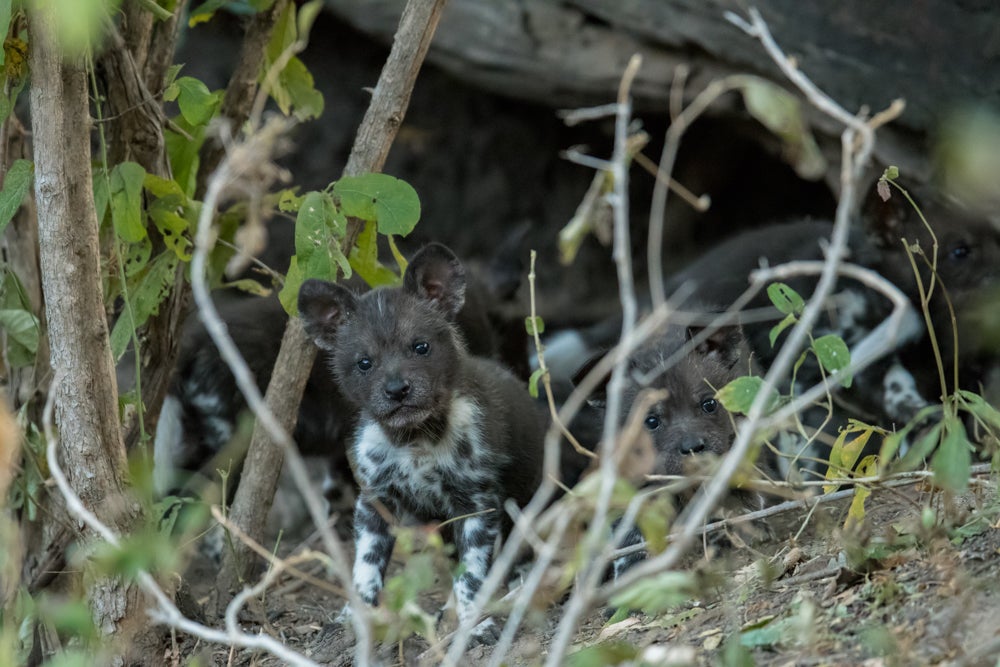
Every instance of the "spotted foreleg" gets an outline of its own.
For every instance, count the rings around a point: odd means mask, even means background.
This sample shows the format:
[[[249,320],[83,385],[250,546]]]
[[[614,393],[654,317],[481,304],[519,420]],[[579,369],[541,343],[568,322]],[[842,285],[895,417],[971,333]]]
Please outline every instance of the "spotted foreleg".
[[[454,582],[454,588],[459,619],[464,623],[475,613],[474,600],[491,566],[494,547],[500,531],[500,515],[495,511],[464,519],[456,530],[456,543],[461,565],[461,572]],[[499,630],[493,618],[487,618],[476,626],[473,633],[473,640],[486,644],[494,644],[499,636]]]
[[[389,525],[362,494],[356,501],[354,517],[355,531],[355,556],[352,575],[354,585],[363,600],[370,605],[377,606],[383,585],[384,575],[394,547],[395,537],[391,534]]]

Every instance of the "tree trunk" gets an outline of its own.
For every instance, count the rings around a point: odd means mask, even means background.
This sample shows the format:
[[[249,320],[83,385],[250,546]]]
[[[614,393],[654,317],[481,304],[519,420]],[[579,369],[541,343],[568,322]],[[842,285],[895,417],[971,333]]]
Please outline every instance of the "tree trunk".
[[[126,533],[140,514],[139,505],[127,495],[125,451],[118,418],[118,398],[102,297],[98,233],[90,166],[90,146],[87,77],[81,57],[66,61],[53,33],[52,10],[36,7],[29,18],[32,117],[41,273],[55,382],[53,386],[61,457],[71,485],[86,507],[116,532]],[[87,581],[90,606],[98,629],[108,640],[119,664],[127,656],[146,664],[155,663],[143,597],[137,588],[119,580],[95,576]]]

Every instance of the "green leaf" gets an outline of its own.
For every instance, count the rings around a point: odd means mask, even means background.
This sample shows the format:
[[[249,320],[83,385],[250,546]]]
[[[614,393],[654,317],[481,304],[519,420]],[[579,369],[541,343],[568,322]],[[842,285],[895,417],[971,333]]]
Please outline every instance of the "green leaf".
[[[265,297],[270,295],[272,290],[263,285],[256,280],[247,278],[224,283],[221,287],[237,289],[246,293],[261,297]]]
[[[980,395],[970,391],[964,390],[959,390],[958,394],[962,400],[961,406],[991,428],[995,430],[1000,430],[1000,411],[997,410]]]
[[[187,135],[165,129],[164,136],[173,175],[177,183],[181,185],[185,194],[190,197],[194,196],[198,169],[200,164],[199,152],[204,140],[205,126],[190,126],[183,118],[179,117],[174,121]]]
[[[539,368],[532,372],[529,378],[529,394],[533,399],[537,399],[539,395],[538,383],[545,372],[545,369]]]
[[[348,216],[377,222],[379,233],[405,236],[414,228],[420,217],[420,203],[416,191],[404,181],[385,174],[372,173],[356,177],[345,177],[335,182],[333,190],[334,194],[339,200],[341,210]]]
[[[25,196],[32,186],[34,165],[31,161],[17,158],[11,165],[4,179],[2,191],[0,191],[0,234],[2,234],[6,227],[20,208]]]
[[[205,84],[199,80],[192,77],[180,77],[171,85],[171,93],[176,90],[176,98],[182,117],[193,126],[205,126],[215,113],[221,101],[221,92],[212,93]]]
[[[149,208],[148,213],[159,232],[166,247],[173,251],[179,260],[186,262],[190,261],[191,255],[189,249],[192,245],[191,241],[183,235],[189,228],[188,221],[173,210],[158,205],[158,202]]]
[[[390,251],[396,261],[399,275],[404,275],[408,266],[408,262],[407,260],[397,246],[394,238],[391,234],[386,236],[390,249]]]
[[[152,530],[146,530],[123,537],[119,546],[102,543],[95,548],[94,561],[99,571],[112,575],[135,579],[140,572],[150,572],[167,571],[175,569],[178,551],[170,542],[168,535]]]
[[[854,493],[852,497],[852,502],[848,510],[848,515],[845,521],[845,528],[853,524],[858,524],[864,520],[866,512],[865,504],[871,493],[871,487],[859,484],[854,486]],[[878,465],[877,458],[873,455],[869,455],[862,460],[858,467],[857,477],[866,477],[874,475],[877,471]]]
[[[898,470],[907,471],[915,469],[921,465],[926,457],[931,453],[938,444],[942,434],[944,422],[943,421],[936,424],[918,439],[912,445],[900,461],[896,469]]]
[[[652,554],[659,554],[665,550],[668,543],[667,539],[670,531],[671,521],[675,512],[672,498],[666,494],[660,494],[654,499],[644,504],[640,509],[636,517],[636,524],[642,534],[648,550]]]
[[[284,283],[278,295],[279,301],[287,313],[291,316],[298,316],[297,303],[298,293],[305,278],[298,265],[297,257],[293,256],[290,261],[289,269],[286,274]]]
[[[110,203],[113,223],[117,237],[126,243],[136,243],[146,238],[147,233],[142,216],[142,193],[145,171],[142,166],[132,162],[122,162],[113,168],[110,175]]]
[[[152,251],[152,244],[148,236],[138,242],[129,244],[123,244],[121,258],[126,277],[131,277],[146,267],[149,261]]]
[[[184,203],[186,199],[183,189],[180,184],[171,179],[166,179],[156,175],[147,173],[144,178],[143,185],[146,190],[157,198],[164,198],[170,196],[176,196],[180,198],[180,203]]]
[[[287,116],[291,111],[297,120],[302,121],[318,118],[324,110],[325,103],[322,93],[315,88],[314,78],[299,58],[293,57],[289,61],[278,77],[279,87],[273,92],[284,91],[282,98],[287,102],[283,105],[279,103],[279,107]],[[279,97],[275,96],[276,102]]]
[[[580,650],[565,657],[567,667],[606,667],[610,665],[616,665],[635,660],[639,654],[639,649],[630,643],[623,641],[606,641]]]
[[[401,284],[402,278],[380,263],[378,257],[376,224],[368,222],[364,227],[358,237],[355,248],[351,249],[350,260],[350,265],[369,286],[396,285]]]
[[[830,334],[821,337],[813,341],[812,348],[818,359],[824,368],[831,373],[845,369],[850,365],[850,352],[845,342],[838,335]],[[850,387],[852,376],[848,373],[844,373],[840,378],[840,382],[845,388]]]
[[[830,453],[829,464],[826,474],[826,479],[842,478],[853,470],[856,462],[875,431],[874,427],[855,423],[848,427],[841,430],[836,439]],[[823,486],[824,493],[831,493],[837,489],[838,485],[832,484]],[[858,434],[848,442],[847,437],[853,434]]]
[[[1,309],[0,314],[0,325],[5,331],[7,335],[7,347],[6,354],[8,362],[14,367],[24,367],[33,365],[38,346],[40,329],[40,322],[30,311],[18,309]]]
[[[947,417],[944,422],[944,436],[931,461],[931,465],[934,475],[934,484],[940,487],[958,492],[966,489],[970,478],[972,445],[969,441],[964,425],[961,420],[955,417]]]
[[[47,623],[51,623],[60,633],[88,640],[96,640],[98,633],[89,607],[84,599],[57,599],[53,597],[46,597],[40,603],[40,615]],[[64,664],[81,664],[72,661]],[[47,661],[46,665],[53,664],[53,661]]]
[[[786,329],[790,326],[794,325],[798,318],[790,312],[785,318],[771,329],[769,335],[770,346],[773,348],[778,337]]]
[[[625,606],[631,609],[639,609],[648,614],[662,613],[693,598],[697,593],[696,581],[690,572],[680,571],[668,571],[647,577],[610,598],[611,605],[618,607]]]
[[[822,176],[826,169],[826,161],[809,129],[798,98],[774,83],[759,77],[748,76],[743,78],[742,92],[747,111],[774,134],[782,140],[785,159],[793,166],[800,177],[809,180],[816,180]]]
[[[763,378],[755,376],[742,376],[728,383],[717,392],[716,397],[726,410],[734,413],[747,414],[757,395],[764,386]],[[777,397],[772,388],[772,395],[766,407],[769,411],[776,403]]]
[[[172,252],[164,252],[157,256],[149,265],[147,269],[139,274],[135,283],[129,288],[129,301],[132,309],[125,308],[113,327],[111,334],[111,348],[116,362],[124,353],[131,339],[133,330],[145,324],[149,317],[158,313],[159,307],[173,287],[178,260]]]
[[[767,293],[771,301],[774,305],[782,314],[789,315],[796,315],[801,314],[804,306],[804,302],[801,296],[792,288],[784,283],[776,282],[769,285],[767,289]]]
[[[0,0],[0,25],[9,28],[12,11],[12,0]],[[5,64],[5,56],[4,49],[0,49],[0,65]]]
[[[93,173],[93,187],[96,215],[99,226],[103,226],[110,199],[109,186],[109,180],[106,172],[103,167],[96,167]]]
[[[323,0],[312,0],[311,2],[307,2],[300,6],[298,10],[297,23],[297,31],[300,36],[305,36],[309,34],[315,21],[323,7]]]
[[[290,188],[281,191],[278,202],[278,208],[283,212],[289,213],[298,211],[305,197],[296,195],[297,188]]]
[[[209,21],[213,17],[215,12],[229,2],[229,0],[208,0],[190,11],[188,24],[191,29],[200,23]]]
[[[543,319],[539,316],[529,316],[525,318],[525,325],[528,336],[533,336],[544,333],[545,328]]]
[[[346,257],[341,253],[339,242],[343,237],[346,230],[335,213],[334,205],[330,196],[323,192],[311,192],[306,194],[299,208],[295,229],[296,258],[304,279],[315,278],[332,281],[336,279],[338,267],[342,269],[345,275],[350,275],[351,269]]]

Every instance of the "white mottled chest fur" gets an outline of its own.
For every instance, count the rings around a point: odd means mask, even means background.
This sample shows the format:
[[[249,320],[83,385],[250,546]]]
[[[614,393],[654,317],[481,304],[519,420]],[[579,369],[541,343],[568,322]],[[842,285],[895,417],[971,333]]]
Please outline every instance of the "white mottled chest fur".
[[[444,520],[465,512],[493,490],[498,474],[497,457],[484,439],[481,408],[467,396],[453,398],[447,428],[438,440],[419,439],[409,443],[393,443],[381,426],[374,422],[361,422],[355,442],[355,473],[364,492],[385,504],[401,520]]]

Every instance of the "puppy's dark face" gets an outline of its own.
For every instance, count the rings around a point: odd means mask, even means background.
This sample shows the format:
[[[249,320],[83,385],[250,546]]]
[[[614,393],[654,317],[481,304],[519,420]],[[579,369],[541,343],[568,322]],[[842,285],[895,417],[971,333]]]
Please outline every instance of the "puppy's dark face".
[[[654,474],[683,474],[692,456],[703,454],[722,455],[730,449],[735,435],[732,417],[714,397],[715,391],[748,370],[749,348],[738,327],[729,327],[717,331],[703,343],[673,362],[671,358],[687,341],[689,337],[675,331],[638,352],[631,361],[629,377],[624,396],[624,406],[635,406],[641,403],[641,395],[648,390],[663,392],[663,396],[647,409],[642,419],[642,425],[652,438],[656,455]]]
[[[449,249],[433,243],[415,255],[408,269],[403,287],[373,290],[359,297],[341,285],[315,280],[306,281],[299,292],[299,310],[307,331],[320,347],[332,353],[332,370],[344,395],[373,420],[391,432],[426,430],[434,420],[442,420],[449,410],[464,350],[460,335],[452,322],[464,303],[465,275],[461,265]]]
[[[937,271],[941,281],[954,302],[958,304],[981,289],[997,284],[1000,279],[1000,229],[983,218],[932,202],[922,204],[918,203],[937,240]],[[901,240],[905,239],[910,245],[917,243],[929,261],[934,259],[934,238],[910,204],[894,189],[888,201],[883,201],[874,193],[869,194],[864,211],[864,223],[882,250],[883,256],[881,272],[911,296],[915,300],[918,296],[913,269]],[[930,272],[926,262],[919,255],[915,259],[924,285],[929,284]]]
[[[375,290],[359,300],[354,314],[345,322],[338,335],[333,357],[333,371],[344,394],[380,424],[392,430],[416,429],[429,419],[442,417],[448,411],[455,382],[460,345],[455,328],[429,303],[402,290]]]

